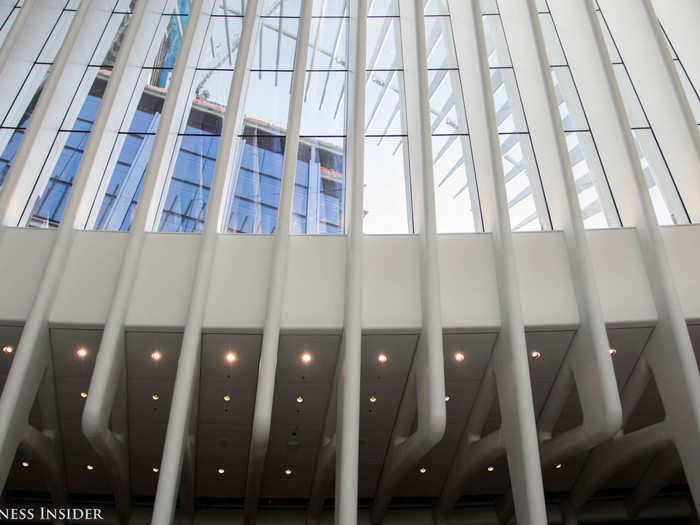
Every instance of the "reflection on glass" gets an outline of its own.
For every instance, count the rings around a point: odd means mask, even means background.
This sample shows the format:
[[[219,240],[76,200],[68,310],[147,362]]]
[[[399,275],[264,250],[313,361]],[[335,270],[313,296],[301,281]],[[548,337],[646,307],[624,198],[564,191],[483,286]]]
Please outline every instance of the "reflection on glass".
[[[88,219],[86,229],[128,231],[139,196],[165,99],[188,18],[190,0],[170,0],[165,7],[150,45],[139,77],[115,141],[99,192]]]

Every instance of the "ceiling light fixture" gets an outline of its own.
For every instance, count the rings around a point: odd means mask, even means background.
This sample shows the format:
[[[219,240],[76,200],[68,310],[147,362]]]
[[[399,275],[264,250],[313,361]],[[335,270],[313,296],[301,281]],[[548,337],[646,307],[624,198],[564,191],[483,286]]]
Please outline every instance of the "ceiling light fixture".
[[[76,351],[76,355],[81,359],[86,357],[88,353],[87,348],[86,350],[83,346]]]
[[[304,399],[300,394],[296,399],[296,402],[300,404],[303,403]]]
[[[386,363],[388,361],[388,357],[386,354],[382,353],[380,353],[377,357],[378,362],[382,364]]]
[[[301,361],[305,364],[309,364],[311,362],[312,358],[311,354],[307,352],[304,352],[301,357]]]
[[[9,346],[4,346],[2,349],[3,353],[8,354],[12,354],[14,350],[14,348],[13,347],[8,345]]]
[[[377,399],[375,396],[370,396],[369,400],[371,403],[375,403]]]
[[[460,362],[460,363],[464,361],[465,357],[465,355],[461,352],[456,352],[454,355],[454,357],[455,361]]]
[[[88,395],[87,392],[81,392],[80,395],[81,398],[87,398]]]
[[[21,465],[24,468],[28,468],[30,466],[29,462],[25,461],[23,461],[22,460]]]
[[[554,467],[558,470],[562,469],[562,466],[564,466],[560,463],[558,464]]]
[[[217,470],[218,474],[224,474],[225,470],[224,468],[219,467]]]
[[[225,358],[227,362],[231,364],[235,362],[237,359],[237,357],[235,353],[231,351],[230,351],[226,354]]]
[[[450,396],[449,395],[445,395],[444,399],[446,402],[450,400]]]
[[[288,476],[290,476],[292,474],[292,470],[290,468],[286,468],[284,471],[284,474]]]
[[[152,470],[154,473],[158,473],[159,472],[159,468],[158,466],[154,466],[152,469]]]
[[[427,471],[428,470],[424,467],[421,467],[419,470],[419,471],[421,474],[425,474]]]
[[[492,466],[488,466],[490,467],[487,467],[487,471],[489,472],[493,472],[495,469],[496,468]]]
[[[227,394],[226,393],[223,397],[223,398],[225,402],[229,402],[231,400],[231,396]]]
[[[160,398],[159,394],[155,393],[153,394],[152,395],[152,399],[155,401],[159,400]]]
[[[617,352],[618,351],[614,348],[610,348],[609,351],[610,356],[615,356]]]
[[[539,351],[535,350],[533,350],[530,354],[531,358],[537,360],[535,359],[539,359],[541,357],[541,353]]]
[[[94,470],[94,466],[90,464],[88,464],[87,463],[86,468],[88,471],[92,471]]]

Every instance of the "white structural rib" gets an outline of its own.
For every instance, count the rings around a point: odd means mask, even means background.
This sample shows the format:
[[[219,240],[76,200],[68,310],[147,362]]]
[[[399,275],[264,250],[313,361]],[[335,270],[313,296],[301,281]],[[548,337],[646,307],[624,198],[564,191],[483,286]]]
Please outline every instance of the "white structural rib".
[[[545,524],[546,516],[533,404],[527,360],[527,351],[516,271],[516,265],[494,105],[479,1],[464,2],[450,1],[450,10],[457,25],[472,29],[476,37],[473,42],[456,34],[455,43],[463,79],[480,79],[467,85],[464,98],[474,127],[477,121],[489,132],[484,138],[472,133],[475,151],[489,152],[486,158],[475,157],[477,172],[490,174],[479,179],[479,185],[485,229],[493,232],[501,327],[491,359],[465,427],[435,512],[437,523],[446,523],[450,511],[457,502],[468,479],[484,469],[496,458],[507,455],[517,522],[527,524]],[[502,424],[500,429],[483,438],[482,433],[490,407],[496,396],[499,404]],[[479,147],[482,140],[489,143]]]
[[[601,33],[588,1],[580,0],[572,3],[558,15],[570,25],[576,24],[579,38],[592,43],[587,49],[596,49],[597,53],[588,53],[585,62],[579,57],[579,68],[589,74],[598,91],[599,105],[609,116],[606,120],[601,119],[601,129],[607,128],[608,135],[606,145],[627,159],[611,182],[613,193],[627,197],[618,201],[623,224],[635,227],[658,320],[631,380],[626,385],[622,395],[625,419],[632,413],[640,398],[639,393],[651,374],[655,380],[666,414],[664,422],[628,434],[620,433],[612,440],[597,447],[572,490],[566,507],[568,523],[576,523],[575,514],[593,492],[614,473],[626,465],[631,455],[638,456],[652,450],[658,451],[670,442],[676,446],[696,507],[700,504],[700,463],[697,458],[697,444],[700,439],[700,378],[687,327],[646,183],[632,135],[626,124],[628,120]],[[630,21],[650,14],[641,3],[626,1],[600,4],[603,8],[622,9]],[[696,168],[700,166],[700,160],[695,159]],[[621,191],[625,184],[629,191]]]
[[[405,73],[412,78],[417,78],[417,83],[406,83],[406,106],[409,110],[408,122],[411,162],[416,167],[411,174],[414,202],[416,209],[414,226],[420,240],[420,264],[422,325],[416,352],[399,410],[371,511],[371,522],[376,525],[382,522],[394,491],[405,474],[442,439],[446,428],[445,385],[438,253],[430,123],[425,28],[423,18],[424,1],[420,0],[399,1],[401,21]],[[415,420],[415,431],[410,433]]]
[[[244,511],[246,524],[251,525],[255,520],[266,454],[269,440],[283,300],[287,266],[291,213],[294,190],[304,88],[312,11],[312,0],[303,0],[297,41],[284,156],[271,271],[268,291],[265,322],[262,343],[249,458]]]
[[[72,239],[71,221],[61,225],[58,237],[52,249],[52,258],[43,275],[24,327],[0,401],[0,487],[4,487],[16,452],[20,444],[35,457],[47,483],[49,491],[56,502],[65,501],[65,479],[58,426],[50,423],[47,419],[55,419],[56,409],[55,389],[52,377],[44,387],[45,391],[41,397],[43,429],[35,431],[29,427],[28,418],[47,370],[52,374],[48,318]],[[43,125],[69,104],[70,99],[58,97],[57,93],[70,79],[65,78],[64,71],[70,61],[86,61],[85,48],[93,49],[99,38],[99,31],[82,30],[82,26],[98,23],[105,15],[87,0],[76,13],[64,42],[56,58],[20,147],[6,179],[0,199],[0,224],[3,231],[11,224],[16,225],[17,210],[21,211],[26,201],[17,198],[15,192],[22,179],[22,170]],[[79,198],[71,194],[64,213],[73,214]],[[11,55],[10,60],[21,60],[21,55]],[[93,155],[97,144],[93,139],[91,146]]]
[[[155,137],[150,163],[144,175],[143,187],[132,221],[129,239],[102,336],[82,417],[83,433],[113,476],[112,480],[118,498],[122,499],[120,511],[127,505],[130,497],[129,470],[126,435],[110,428],[110,419],[115,405],[119,383],[125,381],[126,368],[125,320],[144,241],[147,212],[155,191],[157,176],[168,167],[164,152],[169,141],[174,140],[172,135],[177,123],[175,118],[178,108],[183,106],[181,99],[188,94],[182,88],[187,65],[195,60],[197,46],[193,46],[205,0],[194,0],[176,61],[163,109],[159,127]]]
[[[553,227],[562,231],[566,245],[579,316],[579,326],[540,415],[539,424],[540,453],[543,468],[547,469],[575,454],[585,451],[612,437],[621,428],[622,414],[601,305],[598,293],[575,182],[572,170],[536,7],[532,0],[518,0],[510,2],[502,2],[502,17],[512,44],[511,48],[515,69],[521,66],[540,73],[521,77],[520,87],[526,106],[546,109],[530,113],[529,123],[539,132],[533,138],[535,148],[540,152],[539,163],[542,182],[549,199],[549,209]],[[572,388],[576,388],[584,419],[579,426],[553,437],[552,433]],[[509,499],[507,495],[502,514],[509,514]]]
[[[357,509],[359,453],[360,399],[362,326],[362,263],[363,229],[364,133],[366,86],[366,62],[367,0],[352,0],[350,4],[350,35],[355,44],[350,53],[348,81],[347,170],[346,194],[349,198],[346,207],[350,212],[345,215],[349,219],[346,246],[346,272],[344,325],[340,356],[336,368],[336,380],[333,387],[337,397],[336,406],[329,404],[321,449],[318,456],[307,516],[308,524],[319,523],[328,484],[330,480],[335,457],[335,523],[339,525],[353,525],[357,523]]]
[[[169,524],[173,522],[181,476],[183,458],[188,451],[194,457],[196,421],[193,421],[198,399],[198,381],[200,372],[202,327],[207,295],[216,248],[217,233],[225,199],[226,178],[231,173],[236,149],[236,125],[240,121],[241,103],[245,80],[253,54],[251,44],[259,23],[258,11],[263,2],[259,0],[248,0],[226,111],[223,120],[213,177],[213,185],[209,197],[212,204],[209,208],[204,226],[194,282],[191,293],[190,304],[181,348],[160,469],[152,519],[153,524]],[[195,497],[193,491],[188,496]]]

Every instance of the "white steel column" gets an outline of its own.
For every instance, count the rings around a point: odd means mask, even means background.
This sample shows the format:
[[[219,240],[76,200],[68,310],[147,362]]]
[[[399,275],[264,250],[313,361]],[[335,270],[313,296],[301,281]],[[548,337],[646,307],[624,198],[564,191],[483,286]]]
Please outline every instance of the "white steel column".
[[[646,115],[657,139],[667,164],[692,222],[700,222],[700,178],[697,174],[700,170],[700,134],[681,84],[666,43],[649,0],[598,0],[630,76],[636,92],[640,99]]]
[[[247,525],[252,525],[255,520],[269,438],[274,391],[285,279],[286,277],[290,226],[298,150],[307,56],[309,44],[313,0],[303,0],[297,40],[286,138],[282,171],[282,177],[267,302],[255,403],[245,496],[244,520]]]
[[[51,360],[48,320],[48,315],[58,283],[58,277],[63,267],[64,257],[49,267],[44,275],[21,335],[17,350],[0,399],[0,487],[4,487],[17,449],[24,437],[31,409]],[[65,41],[54,62],[54,68],[35,110],[35,117],[25,133],[23,144],[14,160],[13,166],[23,163],[19,154],[23,153],[25,160],[31,150],[31,140],[38,133],[42,118],[49,109],[53,93],[57,87],[63,70],[75,51],[73,44],[77,41],[82,23],[90,9],[90,1],[83,5],[74,18]],[[65,483],[62,457],[57,447],[59,442],[54,430],[43,437],[51,440],[38,446],[39,436],[30,431],[28,447],[40,452],[36,456],[40,461],[42,470],[49,473],[47,480],[52,495],[59,495],[59,501],[65,497]],[[17,183],[21,169],[11,169],[0,195],[0,229],[5,230],[12,207],[18,206],[11,199],[13,188]],[[54,394],[51,407],[50,411],[56,411]],[[70,226],[68,232],[63,234],[64,240],[70,238]],[[48,449],[54,448],[50,455]]]
[[[197,425],[192,416],[196,413],[200,367],[202,327],[212,268],[216,252],[217,234],[221,215],[225,205],[227,176],[232,173],[237,143],[236,127],[241,118],[243,94],[249,67],[252,60],[252,42],[259,25],[259,10],[263,4],[258,0],[248,0],[234,70],[226,111],[224,115],[214,171],[212,188],[209,197],[211,203],[206,216],[188,314],[181,348],[169,417],[153,512],[152,523],[165,525],[173,522],[174,518],[185,448],[194,448],[196,441],[190,430]]]
[[[578,79],[582,97],[597,100],[589,117],[594,131],[600,138],[602,160],[615,166],[615,177],[610,180],[624,226],[635,226],[658,320],[657,325],[641,357],[655,379],[666,413],[664,423],[625,435],[621,434],[613,441],[601,444],[594,452],[599,461],[589,466],[579,478],[571,493],[569,505],[571,511],[576,511],[585,501],[590,493],[625,463],[618,452],[624,444],[625,453],[643,453],[646,441],[641,436],[653,435],[659,440],[659,429],[663,429],[678,450],[696,507],[700,501],[700,463],[697,459],[697,445],[700,441],[700,376],[663,241],[650,198],[621,97],[604,43],[602,34],[589,0],[579,0],[560,7],[552,1],[553,12],[562,25],[562,35],[568,28],[576,27],[577,45],[572,45],[568,53],[574,73]],[[623,414],[631,414],[639,398],[638,390],[646,381],[646,371],[638,365],[638,370],[623,391]],[[570,511],[569,522],[576,522]],[[605,467],[596,469],[596,463]]]
[[[414,199],[414,225],[421,244],[420,254],[422,327],[416,352],[391,439],[371,511],[371,522],[376,525],[382,522],[394,491],[404,475],[443,438],[446,426],[445,387],[439,271],[429,100],[429,94],[423,0],[404,0],[399,2],[401,16],[403,59],[406,78],[417,78],[417,84],[408,81],[405,86],[408,117],[409,149],[412,161],[411,177]],[[415,420],[415,432],[410,433]]]
[[[144,184],[134,215],[129,236],[129,240],[122,264],[97,355],[82,419],[83,433],[113,475],[112,483],[119,488],[114,490],[121,499],[120,512],[127,512],[130,495],[128,453],[123,437],[110,428],[110,421],[120,381],[124,380],[126,369],[125,321],[132,290],[136,277],[145,235],[146,214],[153,197],[157,175],[168,167],[163,154],[177,126],[176,111],[184,105],[180,100],[188,95],[182,86],[188,64],[195,62],[200,45],[192,45],[196,35],[200,43],[204,36],[199,23],[204,3],[212,0],[194,0],[184,34],[163,108],[160,125],[156,134],[150,162],[144,177]]]
[[[346,194],[348,198],[346,202],[348,229],[346,248],[346,274],[344,324],[342,344],[333,387],[333,394],[327,411],[322,444],[317,461],[307,517],[307,523],[319,523],[335,457],[335,524],[352,525],[357,523],[358,472],[359,448],[362,318],[361,313],[362,289],[364,144],[366,69],[367,0],[352,0],[350,4],[350,40],[355,45],[350,49],[348,81]]]
[[[517,278],[516,265],[495,111],[479,0],[474,0],[468,4],[452,0],[449,8],[457,25],[466,29],[461,38],[459,33],[454,37],[463,80],[464,98],[472,124],[472,137],[477,174],[488,174],[478,179],[486,232],[492,230],[501,317],[501,329],[488,367],[458,446],[457,452],[435,511],[437,523],[446,523],[448,514],[459,498],[466,481],[503,454],[507,455],[517,521],[526,524],[545,524],[546,516],[534,412],[527,359],[527,352]],[[492,402],[497,395],[503,427],[486,437],[481,436]],[[473,131],[479,124],[488,132],[483,135]],[[475,37],[472,41],[466,35],[473,31]],[[469,78],[480,79],[469,83]]]
[[[363,221],[364,145],[367,33],[367,0],[356,0],[350,3],[350,41],[356,44],[351,51],[348,84],[348,109],[347,152],[348,166],[346,180],[346,195],[348,195],[349,223],[346,258],[345,314],[341,361],[338,365],[338,394],[336,428],[338,453],[336,459],[335,492],[335,524],[340,525],[355,525],[357,521],[360,408],[362,321],[361,309],[362,299]]]
[[[580,324],[558,376],[541,412],[539,432],[543,467],[548,468],[569,456],[589,449],[614,435],[621,426],[622,414],[602,311],[571,165],[536,8],[533,0],[520,0],[515,2],[503,2],[503,17],[513,44],[511,48],[516,69],[520,67],[540,73],[527,76],[520,82],[524,103],[532,112],[530,121],[533,125],[533,142],[539,154],[542,181],[549,198],[549,207],[554,227],[563,230],[580,318]],[[563,408],[563,403],[576,386],[583,414],[583,421],[580,426],[553,438],[552,433]]]

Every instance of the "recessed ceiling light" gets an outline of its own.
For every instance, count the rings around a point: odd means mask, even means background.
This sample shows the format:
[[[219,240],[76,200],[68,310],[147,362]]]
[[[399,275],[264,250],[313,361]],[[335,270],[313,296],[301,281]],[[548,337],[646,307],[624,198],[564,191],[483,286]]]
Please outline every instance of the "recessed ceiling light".
[[[375,403],[377,399],[376,398],[375,396],[370,396],[369,400],[371,403]]]
[[[231,400],[231,396],[227,394],[226,393],[223,397],[223,398],[225,402],[229,402]]]
[[[12,346],[4,346],[2,349],[3,353],[8,354],[9,354],[13,353],[14,349]]]
[[[444,399],[446,402],[450,400],[450,396],[449,395],[445,395]]]
[[[90,471],[94,470],[94,466],[90,464],[87,464],[86,467],[87,470]]]
[[[383,364],[387,362],[388,361],[388,357],[386,354],[382,353],[380,353],[377,357],[378,362]]]
[[[304,399],[303,396],[299,395],[296,399],[296,402],[300,404],[303,403]]]
[[[160,398],[159,394],[155,393],[153,394],[152,395],[152,399],[155,401],[159,400]]]
[[[87,392],[81,392],[80,395],[81,398],[87,398],[88,395]]]
[[[617,352],[618,351],[614,348],[610,348],[609,351],[610,356],[615,356]]]
[[[423,467],[422,466],[419,470],[419,471],[421,474],[425,474],[427,472],[427,468]]]
[[[493,472],[495,469],[495,467],[493,466],[488,466],[487,469],[488,472]]]
[[[287,467],[284,471],[284,474],[288,476],[290,476],[292,473],[292,469],[288,468]]]
[[[237,356],[234,352],[230,351],[228,353],[227,351],[225,358],[227,362],[232,364],[233,363],[237,360]]]
[[[76,351],[76,355],[80,358],[84,358],[87,356],[88,352],[86,348],[82,347]]]
[[[150,356],[153,361],[159,361],[162,357],[162,355],[160,351],[156,350],[152,352]]]
[[[554,467],[558,470],[562,469],[562,466],[564,466],[560,463],[558,464]]]
[[[301,361],[305,364],[309,364],[311,362],[312,358],[311,354],[307,352],[304,352],[301,357]]]
[[[224,468],[219,467],[217,470],[218,474],[224,474],[225,470]]]
[[[30,466],[29,462],[25,461],[23,461],[22,460],[21,465],[24,468],[28,468]]]
[[[159,468],[158,466],[154,466],[152,469],[152,470],[154,473],[158,473],[159,472]]]
[[[534,359],[538,359],[541,357],[541,353],[539,351],[535,350],[533,350],[530,354],[531,358]]]
[[[456,352],[454,355],[454,357],[455,361],[459,362],[463,362],[465,358],[465,355],[461,352]]]

